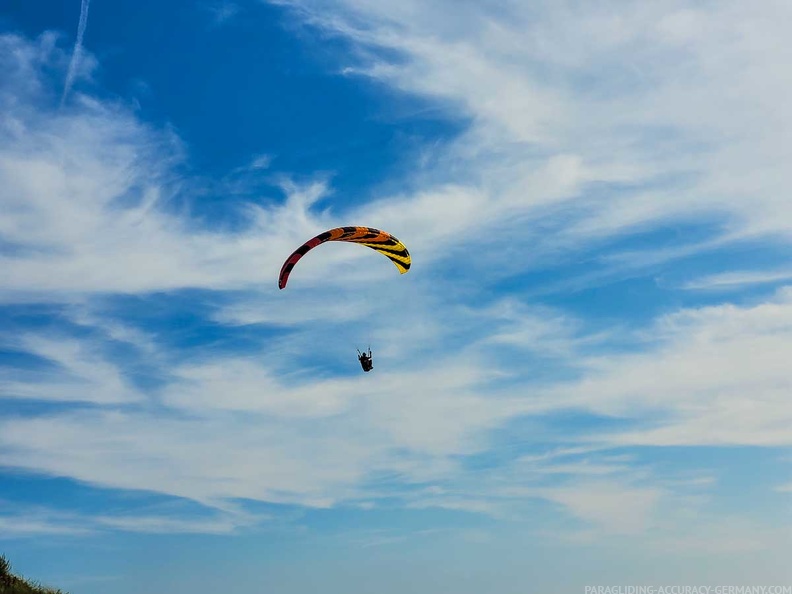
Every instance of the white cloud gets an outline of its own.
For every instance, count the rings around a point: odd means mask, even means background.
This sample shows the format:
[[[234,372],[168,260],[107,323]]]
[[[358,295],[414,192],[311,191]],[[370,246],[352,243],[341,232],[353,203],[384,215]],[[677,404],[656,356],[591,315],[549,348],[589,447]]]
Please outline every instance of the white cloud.
[[[293,386],[270,377],[265,369],[250,362],[221,362],[175,369],[173,383],[165,389],[161,401],[169,406],[168,413],[77,411],[45,417],[13,417],[0,421],[0,464],[61,476],[67,476],[92,484],[116,488],[149,490],[215,505],[225,499],[239,498],[322,506],[366,494],[361,489],[368,477],[379,472],[396,472],[409,482],[445,474],[457,466],[452,457],[473,453],[487,446],[486,433],[527,405],[518,400],[483,398],[471,389],[482,377],[481,372],[466,367],[445,367],[399,374],[384,372],[375,386],[363,378],[330,380]]]
[[[454,349],[427,368],[397,354],[391,361],[399,371],[378,370],[375,385],[368,376],[315,378],[295,372],[286,377],[267,365],[274,363],[267,354],[216,357],[169,364],[168,384],[146,396],[163,411],[155,414],[143,408],[115,412],[75,411],[48,416],[14,417],[0,421],[0,464],[112,488],[141,489],[194,500],[221,509],[228,500],[244,499],[325,507],[342,502],[375,501],[389,494],[370,481],[382,473],[397,477],[405,505],[416,508],[435,507],[513,518],[521,500],[542,499],[559,503],[573,515],[611,533],[636,533],[667,507],[668,491],[697,492],[718,487],[711,475],[659,481],[650,470],[611,450],[630,445],[786,445],[789,425],[787,345],[792,342],[789,292],[780,292],[774,301],[745,307],[723,306],[686,310],[660,319],[642,338],[641,352],[597,357],[581,354],[576,345],[585,344],[576,328],[546,315],[547,329],[522,338],[529,349],[555,335],[564,348],[550,349],[554,357],[574,359],[583,378],[574,382],[545,383],[540,387],[480,364],[474,347],[464,360]],[[493,451],[500,427],[516,419],[530,423],[523,438],[559,444],[544,454],[527,454],[498,464],[487,479],[459,463],[467,456]],[[595,429],[568,434],[549,431],[542,416],[573,409],[620,417],[650,427],[640,432]],[[90,341],[63,352],[65,344],[30,339],[29,348],[72,370],[92,370],[99,386],[118,375],[118,367],[99,357],[84,359]],[[483,317],[519,319],[520,308],[507,301]],[[435,490],[413,491],[425,483],[440,485]],[[33,397],[39,388],[34,382],[27,388]],[[149,345],[134,335],[131,344]],[[495,386],[506,378],[506,389]]]
[[[571,513],[588,522],[598,525],[609,533],[618,533],[635,534],[644,532],[651,522],[651,515],[662,493],[659,489],[631,487],[620,483],[592,482],[578,485],[573,488],[562,488],[545,491],[545,496],[569,509]]]
[[[12,507],[6,504],[0,506],[0,539],[25,538],[43,536],[70,536],[77,537],[96,534],[101,531],[118,530],[131,532],[154,533],[181,533],[230,534],[240,529],[266,521],[267,516],[240,513],[232,510],[223,510],[206,517],[196,516],[173,517],[169,515],[115,515],[98,513],[68,512],[51,508],[22,505]]]
[[[315,215],[308,210],[329,191],[322,181],[301,186],[283,180],[279,185],[287,197],[285,203],[266,206],[237,205],[247,216],[247,226],[239,232],[216,226],[190,215],[189,201],[199,190],[195,182],[177,179],[172,169],[183,157],[178,139],[144,125],[123,105],[97,102],[83,95],[68,111],[56,111],[46,107],[42,66],[64,60],[49,36],[33,44],[17,36],[2,36],[2,65],[12,74],[0,83],[0,104],[6,114],[0,123],[0,206],[4,213],[0,229],[5,248],[0,257],[3,301],[70,301],[76,295],[112,293],[136,293],[192,287],[220,289],[259,287],[269,279],[273,286],[283,259],[299,243],[334,222],[326,215]],[[177,202],[187,199],[186,208],[177,208]]]
[[[11,345],[21,351],[47,361],[51,366],[46,369],[27,370],[11,367],[0,369],[0,398],[18,398],[30,400],[44,400],[66,402],[87,402],[106,405],[128,403],[142,400],[142,396],[130,386],[118,367],[107,362],[101,354],[99,345],[73,339],[49,337],[28,334],[22,336]]]
[[[216,2],[207,6],[207,10],[212,14],[213,22],[217,26],[225,24],[238,15],[241,10],[240,6],[237,3],[226,0],[220,2]]]
[[[0,515],[0,540],[6,539],[40,537],[44,535],[78,536],[85,535],[91,532],[82,522],[72,517],[65,517],[61,514],[49,514],[38,510],[27,513],[8,515],[4,514]]]
[[[272,155],[266,154],[262,154],[257,156],[251,161],[250,166],[251,169],[268,169],[271,165],[273,159]]]
[[[582,362],[588,369],[583,379],[567,387],[555,387],[546,402],[578,407],[600,414],[616,416],[641,421],[642,429],[601,437],[619,444],[666,445],[719,445],[734,444],[780,446],[790,444],[789,426],[792,421],[792,410],[787,397],[792,389],[792,369],[788,364],[792,339],[792,303],[789,290],[782,290],[774,301],[743,307],[725,305],[680,311],[660,319],[645,335],[659,337],[659,342],[642,352],[590,358]]]
[[[792,280],[792,271],[788,270],[768,271],[758,271],[746,270],[709,275],[684,284],[683,288],[690,290],[721,291],[733,291],[741,289],[747,286],[761,284],[781,283]]]
[[[783,24],[790,15],[789,4],[773,0],[757,11],[740,2],[721,2],[691,9],[673,0],[632,6],[614,2],[568,6],[550,2],[494,4],[404,1],[394,2],[352,0],[279,0],[306,22],[354,41],[361,52],[348,72],[361,73],[401,90],[447,102],[450,112],[472,119],[472,127],[455,146],[454,157],[467,159],[469,176],[483,181],[488,208],[506,199],[515,206],[515,193],[531,197],[532,205],[574,197],[573,223],[564,233],[574,242],[641,229],[672,219],[720,222],[730,238],[750,233],[789,233],[792,218],[785,195],[790,183],[786,138],[792,125],[786,105],[792,97],[792,80],[781,75],[792,52]],[[576,163],[577,174],[568,190],[555,197],[528,183],[519,183],[551,158],[563,157]],[[617,196],[584,197],[585,183],[628,183]],[[497,184],[505,175],[511,183],[508,189]]]
[[[132,532],[174,534],[185,533],[208,534],[231,534],[240,527],[239,523],[235,522],[229,517],[217,519],[188,519],[154,516],[98,516],[90,518],[90,523],[94,524],[99,527]],[[253,522],[247,521],[243,525],[249,525]]]

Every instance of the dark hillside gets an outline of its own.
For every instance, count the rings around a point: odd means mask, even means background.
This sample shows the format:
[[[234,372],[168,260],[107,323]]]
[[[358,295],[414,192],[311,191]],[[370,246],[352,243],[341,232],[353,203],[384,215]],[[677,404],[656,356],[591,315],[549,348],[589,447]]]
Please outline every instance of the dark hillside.
[[[0,555],[0,594],[68,594],[59,590],[45,587],[12,574],[10,564],[4,556]]]

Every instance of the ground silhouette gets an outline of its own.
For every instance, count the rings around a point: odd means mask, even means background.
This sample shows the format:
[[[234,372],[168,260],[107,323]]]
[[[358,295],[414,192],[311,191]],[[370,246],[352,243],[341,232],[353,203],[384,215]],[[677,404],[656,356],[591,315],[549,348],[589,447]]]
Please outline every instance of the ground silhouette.
[[[69,594],[60,590],[47,587],[15,575],[11,571],[11,567],[10,563],[5,556],[0,555],[0,594]]]

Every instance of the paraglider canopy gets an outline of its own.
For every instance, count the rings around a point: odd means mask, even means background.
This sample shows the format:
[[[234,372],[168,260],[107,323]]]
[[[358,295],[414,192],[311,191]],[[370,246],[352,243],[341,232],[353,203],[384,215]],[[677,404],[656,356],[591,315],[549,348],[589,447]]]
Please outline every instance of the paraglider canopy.
[[[394,264],[402,275],[410,269],[411,257],[405,246],[395,237],[389,233],[371,227],[351,226],[331,229],[320,234],[306,242],[291,254],[284,263],[280,272],[278,284],[280,290],[285,288],[290,274],[295,265],[307,252],[323,243],[330,241],[352,242],[364,245],[388,257]]]

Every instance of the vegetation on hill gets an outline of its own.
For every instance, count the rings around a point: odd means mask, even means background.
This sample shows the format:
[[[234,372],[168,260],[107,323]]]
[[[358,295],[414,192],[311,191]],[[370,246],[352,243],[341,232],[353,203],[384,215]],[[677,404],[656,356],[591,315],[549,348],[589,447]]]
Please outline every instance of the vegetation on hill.
[[[59,590],[50,588],[24,579],[11,573],[11,565],[4,555],[0,555],[0,594],[68,594]]]

